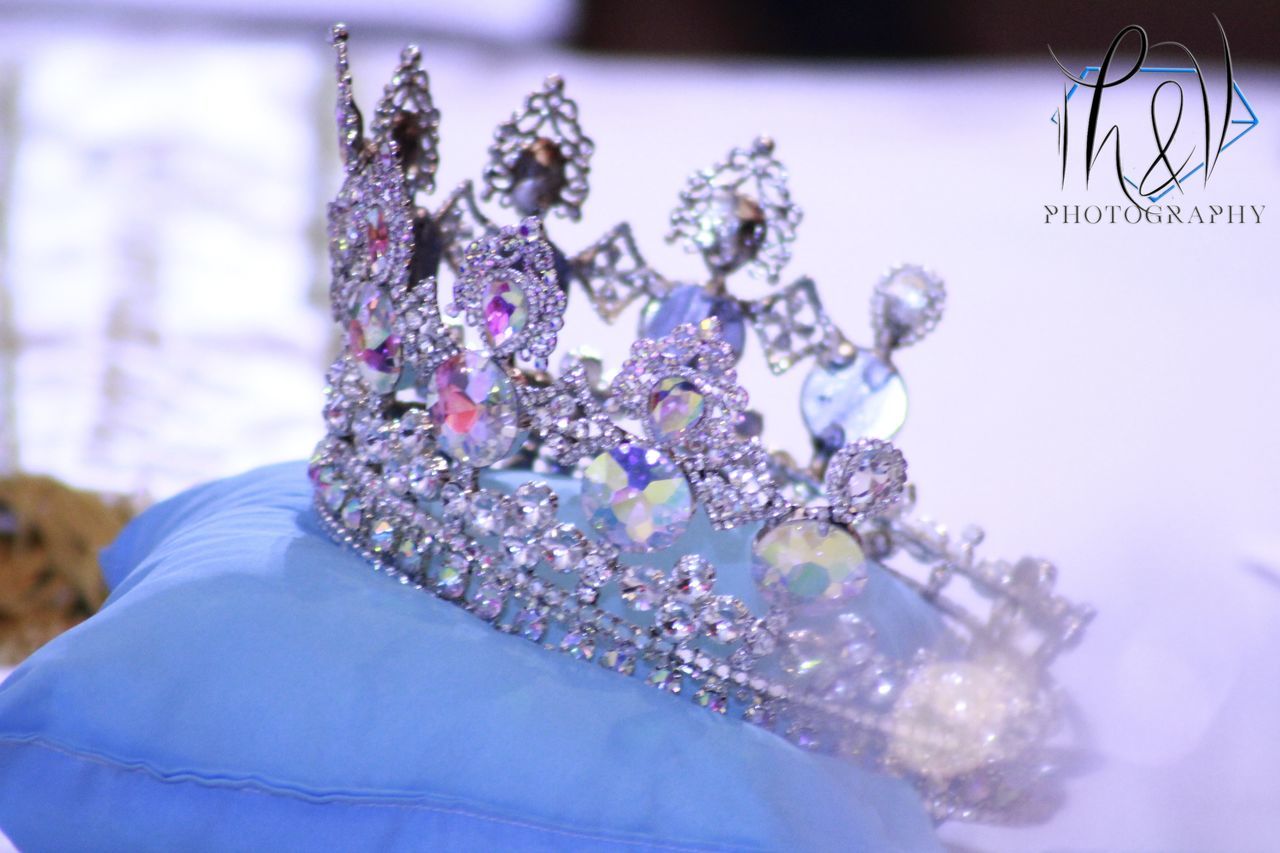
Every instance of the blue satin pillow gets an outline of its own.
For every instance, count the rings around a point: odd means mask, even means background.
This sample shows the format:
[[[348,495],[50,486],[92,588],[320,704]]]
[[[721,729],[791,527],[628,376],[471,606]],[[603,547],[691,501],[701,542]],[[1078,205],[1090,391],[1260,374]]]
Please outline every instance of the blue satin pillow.
[[[460,609],[372,572],[358,557],[332,544],[317,527],[303,465],[290,462],[194,489],[146,512],[104,553],[104,571],[114,592],[101,612],[37,652],[0,687],[0,826],[21,850],[220,850],[580,849],[937,850],[930,823],[907,784],[796,748],[775,736],[607,671],[496,632]]]

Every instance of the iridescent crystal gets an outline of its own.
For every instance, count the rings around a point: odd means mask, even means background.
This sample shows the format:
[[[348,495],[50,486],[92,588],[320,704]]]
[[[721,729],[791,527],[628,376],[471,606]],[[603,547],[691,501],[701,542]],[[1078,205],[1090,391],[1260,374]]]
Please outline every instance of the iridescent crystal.
[[[893,366],[870,350],[859,350],[852,362],[844,366],[827,367],[817,363],[806,379],[802,390],[801,407],[805,422],[812,434],[831,446],[839,446],[861,437],[888,440],[900,429],[906,418],[907,398],[905,384]]]
[[[801,519],[785,522],[761,531],[753,543],[753,574],[761,589],[770,595],[798,602],[821,601],[836,602],[845,601],[857,595],[865,583],[867,576],[865,556],[859,542],[847,531],[839,526],[811,519]]]
[[[530,607],[522,610],[516,615],[514,627],[517,632],[526,639],[536,642],[541,640],[546,631],[547,625],[545,613],[536,607]]]
[[[401,340],[394,330],[394,315],[390,299],[384,289],[368,284],[362,292],[355,314],[349,322],[347,339],[349,351],[354,358],[360,374],[375,393],[386,394],[393,390],[401,374]]]
[[[497,347],[507,342],[524,330],[528,321],[528,300],[524,291],[517,283],[505,278],[495,278],[486,288],[483,305],[484,330],[491,346]]]
[[[492,621],[500,614],[505,604],[505,593],[501,588],[495,585],[486,583],[481,585],[474,595],[473,610],[477,615],[486,620]]]
[[[446,359],[427,379],[426,387],[420,389],[428,406],[431,417],[439,430],[438,442],[441,450],[456,460],[475,467],[487,467],[506,457],[523,441],[517,395],[512,381],[496,362],[475,352],[465,351]]]
[[[671,376],[658,381],[651,390],[648,402],[651,422],[656,432],[665,438],[675,438],[697,423],[703,415],[705,398],[692,381],[683,377]]]
[[[586,540],[575,526],[561,523],[542,536],[542,543],[547,561],[556,571],[568,573],[576,571],[586,555]]]
[[[390,241],[389,230],[384,211],[381,207],[376,205],[368,208],[365,212],[365,233],[370,271],[373,276],[379,276],[385,272]]]
[[[356,530],[360,527],[363,517],[363,504],[358,497],[352,497],[343,504],[340,514],[340,518],[343,525],[349,530]]]
[[[588,631],[580,629],[574,629],[565,634],[561,641],[560,648],[572,657],[581,660],[590,660],[595,654],[595,643],[592,634]]]
[[[661,451],[634,443],[623,443],[596,456],[583,472],[580,496],[583,510],[594,530],[619,548],[630,551],[648,551],[667,547],[684,532],[694,507],[690,487],[681,470]]]
[[[391,519],[383,517],[377,519],[370,525],[369,542],[371,550],[380,553],[389,551],[394,547],[396,536],[395,525]]]
[[[919,266],[903,266],[894,270],[877,284],[873,312],[873,321],[876,327],[878,341],[885,346],[893,347],[906,345],[918,341],[934,327],[941,316],[945,299],[945,288],[940,280]]]
[[[469,577],[469,566],[465,557],[457,553],[452,553],[446,559],[438,571],[435,587],[438,594],[442,597],[448,599],[456,599],[462,597],[465,593]]]
[[[629,642],[618,642],[602,654],[600,660],[601,665],[609,669],[628,675],[632,674],[635,669],[637,654],[637,649],[635,645]]]

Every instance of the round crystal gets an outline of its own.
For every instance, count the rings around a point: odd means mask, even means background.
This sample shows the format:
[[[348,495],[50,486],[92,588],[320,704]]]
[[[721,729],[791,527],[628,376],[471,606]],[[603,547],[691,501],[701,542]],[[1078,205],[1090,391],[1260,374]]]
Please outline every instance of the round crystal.
[[[830,445],[839,446],[861,437],[888,440],[900,429],[906,418],[907,400],[905,384],[895,368],[870,350],[859,350],[851,364],[837,367],[815,366],[806,379],[802,390],[801,407],[805,422],[812,434]]]
[[[902,346],[917,342],[933,328],[941,317],[945,298],[945,290],[942,281],[918,266],[904,266],[893,270],[877,284],[873,312],[873,322],[876,328],[878,342],[889,347]]]
[[[693,511],[691,489],[681,470],[661,451],[625,441],[615,448],[601,453],[592,460],[583,474],[580,498],[584,512],[598,534],[621,549],[629,551],[649,551],[667,547],[684,532]]]
[[[667,337],[678,325],[693,324],[706,327],[708,319],[713,317],[718,321],[720,338],[731,346],[735,353],[741,355],[745,341],[745,323],[742,310],[737,300],[724,296],[712,295],[701,285],[679,285],[662,298],[651,300],[644,309],[640,325],[641,337],[652,339]]]
[[[859,593],[866,581],[867,575],[865,556],[857,539],[843,528],[824,522],[800,518],[762,530],[753,543],[753,570],[756,581],[766,594],[799,602],[821,601],[834,602],[848,601]]]
[[[692,381],[686,378],[673,376],[662,379],[652,387],[649,399],[649,408],[652,424],[656,432],[665,438],[673,438],[682,434],[701,419],[705,405],[705,398]]]
[[[487,467],[508,456],[523,440],[516,391],[512,381],[496,362],[475,352],[465,351],[446,359],[429,377],[425,388],[421,388],[431,416],[438,428],[440,449],[456,460],[475,467]]]
[[[901,452],[888,443],[877,439],[860,439],[839,450],[829,463],[823,487],[836,506],[844,508],[856,518],[878,515],[887,511],[900,499],[906,483],[906,464]]]
[[[528,324],[528,300],[524,289],[517,283],[507,278],[496,278],[486,286],[483,305],[484,330],[490,344],[495,347],[499,347],[521,333]]]
[[[348,348],[355,361],[360,374],[375,393],[386,394],[393,390],[401,374],[401,340],[394,330],[394,315],[389,297],[383,289],[368,284],[363,291],[355,314],[348,324]]]

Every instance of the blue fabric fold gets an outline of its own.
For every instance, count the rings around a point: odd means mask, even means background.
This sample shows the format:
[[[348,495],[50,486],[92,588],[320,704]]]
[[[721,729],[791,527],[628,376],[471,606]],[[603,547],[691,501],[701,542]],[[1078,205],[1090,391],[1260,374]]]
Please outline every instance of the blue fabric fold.
[[[320,532],[302,463],[286,463],[193,489],[142,514],[102,556],[112,592],[101,612],[38,651],[0,686],[0,826],[22,850],[472,850],[476,849],[933,850],[938,845],[913,790],[900,781],[801,750],[756,727],[708,713],[688,701],[496,631],[460,609],[379,574]]]

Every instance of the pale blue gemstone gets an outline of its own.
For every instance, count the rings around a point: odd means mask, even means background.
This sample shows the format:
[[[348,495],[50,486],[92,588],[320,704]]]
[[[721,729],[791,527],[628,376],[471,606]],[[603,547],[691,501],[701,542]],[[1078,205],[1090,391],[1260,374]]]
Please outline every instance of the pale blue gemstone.
[[[801,406],[804,419],[812,434],[827,444],[837,447],[862,437],[888,440],[900,429],[906,419],[907,399],[905,384],[894,367],[872,351],[860,349],[851,363],[842,367],[826,367],[816,364],[805,380],[801,397]]]
[[[741,355],[745,341],[745,324],[742,310],[737,301],[728,297],[711,295],[700,285],[679,285],[663,298],[650,300],[642,313],[640,328],[640,336],[652,339],[661,338],[671,333],[677,326],[685,324],[699,324],[714,315],[720,323],[720,335],[733,349],[737,355]]]

